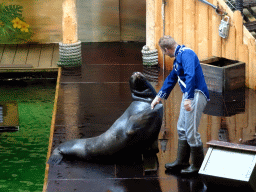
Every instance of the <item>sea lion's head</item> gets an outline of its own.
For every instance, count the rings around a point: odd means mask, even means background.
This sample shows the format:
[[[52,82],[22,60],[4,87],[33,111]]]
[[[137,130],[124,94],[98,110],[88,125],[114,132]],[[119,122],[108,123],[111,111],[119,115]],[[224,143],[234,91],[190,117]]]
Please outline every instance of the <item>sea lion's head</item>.
[[[133,100],[149,102],[151,103],[153,99],[154,99],[157,94],[155,90],[151,84],[150,84],[142,73],[138,72],[134,72],[130,78],[129,82]]]

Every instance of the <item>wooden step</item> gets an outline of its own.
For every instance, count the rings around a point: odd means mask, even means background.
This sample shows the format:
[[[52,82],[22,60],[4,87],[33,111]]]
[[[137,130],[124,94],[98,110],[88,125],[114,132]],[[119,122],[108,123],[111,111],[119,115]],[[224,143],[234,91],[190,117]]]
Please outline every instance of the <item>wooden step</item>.
[[[250,32],[256,32],[256,21],[250,21],[252,22],[248,22],[244,24],[249,31]]]

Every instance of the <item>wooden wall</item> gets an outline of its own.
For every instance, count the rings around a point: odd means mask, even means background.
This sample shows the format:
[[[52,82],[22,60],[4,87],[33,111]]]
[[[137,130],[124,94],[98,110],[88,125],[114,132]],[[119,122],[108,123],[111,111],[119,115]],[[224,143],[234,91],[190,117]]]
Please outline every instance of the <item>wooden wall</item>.
[[[3,0],[0,0],[0,3],[5,3],[5,5],[19,5],[23,7],[23,10],[22,15],[27,23],[30,25],[34,32],[34,34],[32,37],[32,42],[44,43],[48,43],[61,42],[62,40],[62,0],[48,0],[44,1],[38,0],[11,0],[7,1]]]
[[[140,41],[144,42],[146,38],[146,1],[126,0],[110,0],[106,1],[102,0],[97,0],[93,1],[89,0],[76,0],[78,23],[78,39],[84,42],[101,42],[124,41]],[[41,43],[55,43],[62,42],[62,22],[63,10],[62,6],[63,0],[7,0],[9,1],[0,0],[0,4],[4,2],[5,5],[19,5],[23,7],[22,15],[27,23],[30,25],[34,33],[31,40],[32,42]]]
[[[256,132],[255,128],[256,126],[256,94],[255,90],[250,89],[246,89],[244,93],[245,103],[244,107],[244,111],[239,108],[236,109],[237,113],[229,116],[218,116],[206,114],[204,113],[201,118],[200,124],[198,130],[201,135],[201,138],[204,145],[211,140],[219,140],[219,130],[222,128],[226,128],[229,141],[235,143],[241,143],[253,139]],[[177,147],[178,138],[177,127],[177,122],[179,117],[181,98],[182,100],[182,93],[180,90],[180,86],[176,85],[168,98],[168,100],[164,101],[165,113],[164,124],[161,130],[159,140],[164,138],[169,140],[169,149],[173,146]],[[157,92],[161,87],[163,83],[159,83],[156,87]],[[170,158],[176,158],[176,151],[170,155],[175,157],[167,157]],[[211,99],[216,99],[215,97]],[[231,110],[235,110],[234,108]],[[167,154],[168,156],[171,154]]]
[[[213,8],[197,0],[186,0],[172,1],[167,1],[165,8],[165,35],[170,35],[180,44],[184,44],[188,47],[192,48],[198,55],[199,59],[202,60],[212,56],[224,57],[230,59],[242,61],[246,63],[246,86],[256,90],[256,54],[255,45],[256,47],[255,39],[243,25],[242,17],[239,11],[233,13],[225,3],[223,0],[208,0],[211,4],[218,5],[227,12],[230,19],[230,29],[228,38],[224,39],[219,36],[218,28],[222,18],[217,14]],[[159,38],[163,35],[162,6],[162,0],[155,0],[155,42],[156,46],[159,51],[159,62],[161,67],[163,67],[163,56],[161,50],[159,49],[158,42]],[[171,70],[173,60],[165,56],[165,67],[167,70]]]
[[[170,35],[180,44],[184,44],[188,47],[192,48],[198,55],[199,59],[202,60],[214,56],[223,57],[234,60],[239,60],[246,63],[246,86],[250,88],[246,93],[245,98],[245,112],[228,117],[215,116],[211,115],[203,114],[200,125],[199,130],[204,144],[213,139],[218,140],[218,131],[223,127],[227,128],[229,136],[229,140],[236,143],[243,142],[252,138],[255,133],[255,117],[256,113],[255,106],[256,74],[256,60],[255,39],[243,25],[243,21],[240,12],[232,12],[222,0],[207,0],[212,4],[221,6],[227,12],[230,19],[230,26],[229,37],[223,40],[219,35],[218,29],[222,18],[216,14],[213,8],[197,0],[178,0],[180,1],[169,0],[165,7],[165,35]],[[176,146],[178,140],[176,127],[179,115],[179,111],[182,94],[176,86],[165,103],[165,117],[164,124],[160,138],[168,138],[170,143],[167,146]],[[155,43],[156,47],[159,51],[159,61],[160,67],[163,67],[163,56],[161,50],[158,45],[159,38],[163,35],[162,6],[162,0],[155,0]],[[172,70],[173,59],[165,56],[165,70]],[[170,160],[175,152],[171,154],[171,153],[161,154]],[[161,88],[161,84],[158,84],[157,90]]]

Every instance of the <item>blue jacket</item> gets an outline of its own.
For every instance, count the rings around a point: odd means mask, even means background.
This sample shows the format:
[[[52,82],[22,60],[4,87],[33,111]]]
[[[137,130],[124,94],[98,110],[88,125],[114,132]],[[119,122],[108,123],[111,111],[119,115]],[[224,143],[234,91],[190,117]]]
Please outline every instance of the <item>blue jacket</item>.
[[[194,51],[189,48],[188,48],[183,45],[182,46],[178,45],[175,51],[175,59],[173,63],[173,69],[165,80],[163,85],[158,94],[159,98],[167,99],[170,93],[178,81],[179,84],[182,92],[185,94],[185,99],[193,99],[195,90],[201,91],[209,101],[209,94],[207,86],[204,77],[200,62],[197,56]]]

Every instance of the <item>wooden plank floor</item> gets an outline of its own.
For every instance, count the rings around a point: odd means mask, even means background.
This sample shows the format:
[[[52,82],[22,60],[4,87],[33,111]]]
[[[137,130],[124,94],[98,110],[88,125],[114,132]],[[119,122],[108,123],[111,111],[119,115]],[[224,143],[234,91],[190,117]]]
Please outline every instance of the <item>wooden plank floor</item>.
[[[72,139],[77,139],[94,137],[98,136],[108,130],[112,125],[124,112],[129,106],[132,101],[129,83],[129,79],[132,73],[136,71],[143,72],[141,49],[146,44],[142,43],[82,43],[82,49],[83,61],[82,66],[72,69],[62,68],[59,74],[57,86],[54,109],[48,155],[60,144]],[[242,191],[251,192],[254,190],[234,187],[224,187],[216,185],[205,187],[200,175],[183,176],[177,172],[165,171],[165,164],[175,160],[177,152],[177,148],[176,143],[178,135],[175,130],[175,119],[179,113],[179,105],[165,105],[169,108],[170,114],[168,121],[169,125],[174,125],[171,129],[166,129],[167,133],[165,139],[168,144],[163,148],[159,139],[158,167],[158,171],[144,172],[141,156],[127,153],[122,156],[109,158],[105,158],[100,161],[83,161],[76,159],[65,159],[58,165],[52,165],[46,164],[46,172],[43,192],[115,192],[135,192],[139,191],[144,192],[211,192]],[[237,130],[241,130],[245,127],[247,131],[242,133],[243,137],[249,133],[253,135],[255,126],[250,128],[250,119],[246,113],[255,114],[255,105],[249,105],[256,100],[252,93],[245,93],[247,102],[246,106],[251,108],[234,107],[239,100],[232,104],[228,101],[220,100],[218,94],[212,94],[210,101],[216,103],[216,107],[226,111],[230,114],[233,113],[228,109],[240,111],[242,108],[248,112],[238,114],[232,117],[223,117],[204,114],[202,118],[200,130],[206,153],[207,149],[206,142],[224,135],[219,133],[220,128],[224,121],[228,129],[227,137],[230,140],[240,137]],[[177,104],[181,102],[182,95],[179,86],[175,86],[173,92],[170,96],[169,100]],[[163,82],[163,77],[159,73],[159,82],[154,86],[159,90]],[[210,109],[216,113],[216,109]],[[208,110],[212,106],[208,106]]]
[[[19,72],[24,71],[22,72],[29,71],[57,71],[58,69],[57,62],[59,58],[59,45],[57,44],[32,44],[28,45],[24,44],[20,45],[7,45],[1,44],[0,47],[0,72]]]

